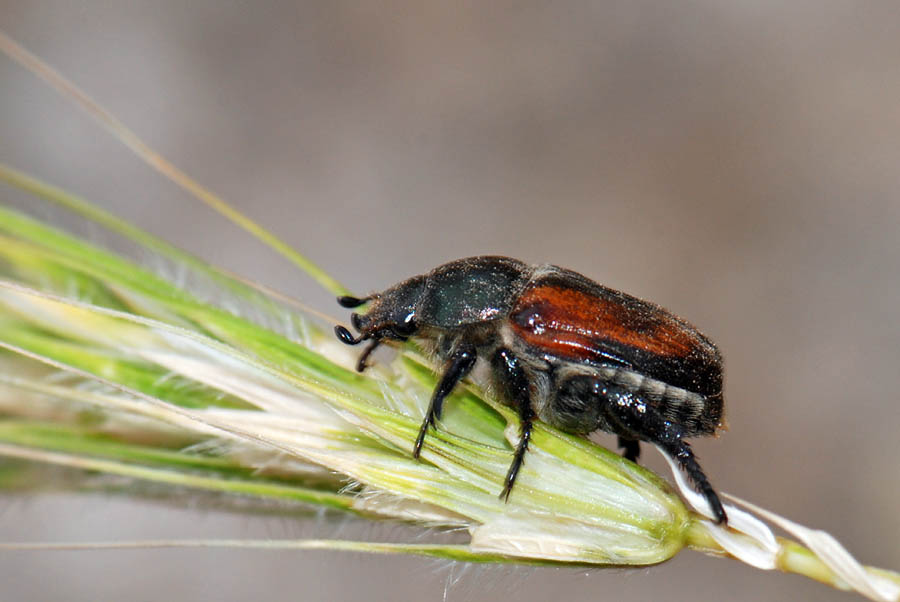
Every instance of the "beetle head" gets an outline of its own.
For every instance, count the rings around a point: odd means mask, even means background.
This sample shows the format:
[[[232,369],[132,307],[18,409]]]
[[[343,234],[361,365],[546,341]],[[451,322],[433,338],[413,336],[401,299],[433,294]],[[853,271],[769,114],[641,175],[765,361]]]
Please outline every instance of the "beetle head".
[[[345,307],[352,308],[368,303],[371,305],[365,314],[352,313],[351,324],[359,333],[356,337],[346,328],[339,325],[335,327],[335,334],[344,344],[355,345],[367,340],[372,340],[361,356],[356,369],[364,371],[366,359],[383,340],[395,340],[404,341],[414,334],[417,328],[416,321],[416,306],[424,289],[425,277],[416,277],[401,283],[381,293],[364,298],[346,297],[338,297],[338,303]]]

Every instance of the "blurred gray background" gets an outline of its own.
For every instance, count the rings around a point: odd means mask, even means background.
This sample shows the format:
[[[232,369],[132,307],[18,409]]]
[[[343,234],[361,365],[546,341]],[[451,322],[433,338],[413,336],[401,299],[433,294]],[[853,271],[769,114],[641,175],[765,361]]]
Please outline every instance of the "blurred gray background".
[[[494,252],[571,267],[603,283],[657,301],[702,327],[722,348],[727,362],[726,400],[731,430],[718,440],[698,440],[695,446],[714,485],[811,526],[827,528],[864,562],[900,569],[900,437],[900,6],[895,2],[577,2],[541,3],[20,1],[0,0],[0,27],[82,87],[170,159],[360,292],[376,289],[455,257]],[[687,552],[659,567],[629,571],[470,567],[414,558],[365,557],[354,554],[146,551],[1,554],[3,600],[413,600],[745,600],[850,599],[817,584]],[[77,110],[11,61],[0,57],[0,159],[85,197],[217,263],[337,314],[333,301],[290,265],[158,176]],[[152,537],[398,537],[399,527],[358,528],[315,519],[289,521],[115,498],[50,496],[37,499],[0,497],[0,540],[82,540]],[[25,205],[28,198],[4,186],[3,200]],[[654,452],[645,453],[650,466],[663,468]]]

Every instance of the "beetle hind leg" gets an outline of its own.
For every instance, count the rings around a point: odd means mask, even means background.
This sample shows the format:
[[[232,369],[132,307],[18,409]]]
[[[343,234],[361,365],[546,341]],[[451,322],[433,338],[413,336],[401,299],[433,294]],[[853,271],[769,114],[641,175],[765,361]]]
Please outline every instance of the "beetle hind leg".
[[[681,440],[677,443],[672,445],[666,444],[659,445],[667,454],[678,462],[685,471],[699,493],[703,495],[709,504],[713,515],[717,523],[722,524],[727,523],[727,517],[719,498],[696,459],[696,457],[687,442]]]
[[[619,435],[617,438],[617,446],[623,449],[623,457],[633,462],[636,462],[640,456],[640,441]]]
[[[602,390],[604,412],[608,421],[620,435],[628,439],[639,439],[656,444],[668,455],[676,461],[689,477],[697,491],[705,497],[717,523],[722,524],[727,522],[726,514],[719,498],[699,464],[688,443],[683,440],[683,431],[679,425],[668,420],[654,407],[630,391],[613,385],[605,385]]]

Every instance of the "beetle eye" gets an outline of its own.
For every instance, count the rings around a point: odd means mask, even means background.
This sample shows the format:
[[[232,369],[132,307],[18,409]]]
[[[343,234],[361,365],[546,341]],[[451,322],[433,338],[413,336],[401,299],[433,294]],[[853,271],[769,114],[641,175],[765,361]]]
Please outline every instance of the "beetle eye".
[[[357,331],[361,332],[362,328],[361,327],[360,315],[357,313],[351,313],[351,324]]]
[[[411,336],[416,331],[417,327],[414,318],[414,314],[411,313],[406,317],[404,321],[396,324],[391,328],[397,335],[405,337]]]

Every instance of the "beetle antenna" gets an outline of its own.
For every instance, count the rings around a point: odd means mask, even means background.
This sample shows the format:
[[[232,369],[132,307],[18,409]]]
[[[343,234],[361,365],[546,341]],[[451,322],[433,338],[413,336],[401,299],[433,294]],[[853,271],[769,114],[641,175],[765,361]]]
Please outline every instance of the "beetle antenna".
[[[355,308],[368,302],[371,297],[359,298],[351,296],[337,296],[337,301],[342,307],[349,308]]]
[[[380,345],[381,341],[379,338],[376,338],[366,347],[360,356],[357,364],[356,368],[358,372],[363,372],[367,366],[366,367],[366,362],[368,358],[375,349]]]
[[[363,339],[362,335],[358,338],[354,337],[351,333],[346,327],[340,325],[334,326],[334,332],[338,339],[342,342],[348,345],[358,345]]]

